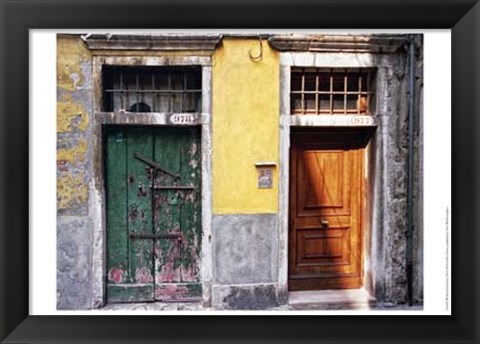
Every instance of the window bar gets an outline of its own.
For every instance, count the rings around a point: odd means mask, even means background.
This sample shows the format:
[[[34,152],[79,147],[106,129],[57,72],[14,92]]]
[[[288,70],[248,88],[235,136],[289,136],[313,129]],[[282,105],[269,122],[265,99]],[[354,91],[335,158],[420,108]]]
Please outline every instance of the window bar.
[[[138,112],[139,106],[139,96],[140,92],[137,92],[140,90],[139,81],[139,74],[137,73],[135,74],[136,80],[136,84],[135,97],[136,101],[134,110],[137,110],[134,112]]]
[[[302,73],[301,86],[301,114],[305,114],[304,100],[305,98],[305,71],[304,69]]]
[[[329,72],[330,95],[329,99],[330,103],[330,114],[333,114],[333,78],[332,69],[330,69]]]
[[[152,112],[156,112],[156,99],[153,98],[156,97],[155,88],[155,73],[152,73],[152,88],[151,86],[152,92],[152,105],[151,110]]]
[[[371,77],[370,72],[368,72],[366,73],[367,81],[367,88],[366,105],[366,114],[369,114],[370,112],[369,105],[370,107],[370,89],[371,91],[370,85]]]
[[[125,109],[124,102],[124,95],[123,78],[123,73],[121,72],[119,73],[120,83],[120,90],[119,94],[120,98],[120,109]],[[115,111],[115,109],[111,109],[114,111]]]
[[[347,114],[347,88],[348,78],[347,69],[345,69],[344,74],[344,114]]]
[[[172,98],[173,94],[169,91],[171,91],[171,72],[167,73],[168,77],[168,88],[167,88],[170,93],[169,92],[168,99],[168,110],[169,114],[171,112],[172,104]]]
[[[184,108],[186,102],[185,100],[187,85],[187,74],[185,70],[183,74],[184,78],[183,79],[183,92],[181,95],[181,113],[186,112],[186,110]]]
[[[123,88],[125,91],[126,98],[124,106],[125,106],[124,109],[126,112],[128,109],[128,105],[130,102],[130,93],[128,87],[129,89],[128,83],[127,85],[127,80],[125,80],[125,86],[124,84]]]
[[[315,89],[315,114],[317,114],[317,116],[320,112],[319,103],[319,74],[317,71],[316,75],[315,84],[316,82]]]
[[[144,78],[139,84],[141,93],[140,94],[140,102],[143,103],[147,104],[145,100],[146,92],[146,87],[147,87],[146,83],[146,79]],[[137,111],[138,109],[138,104],[137,106]],[[139,75],[141,75],[140,73]]]
[[[361,102],[362,86],[361,88],[362,82],[362,77],[361,73],[359,73],[358,86],[358,92],[357,109],[357,114],[360,114],[361,106]]]

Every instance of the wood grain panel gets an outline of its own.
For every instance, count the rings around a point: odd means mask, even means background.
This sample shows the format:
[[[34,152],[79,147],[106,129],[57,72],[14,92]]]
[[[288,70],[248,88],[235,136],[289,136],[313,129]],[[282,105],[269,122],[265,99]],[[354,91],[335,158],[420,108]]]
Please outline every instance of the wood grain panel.
[[[361,286],[362,280],[362,222],[363,178],[362,174],[363,158],[363,149],[343,142],[340,137],[324,135],[330,139],[327,145],[321,141],[316,142],[314,138],[323,136],[309,133],[306,140],[301,133],[293,133],[291,149],[289,237],[289,290],[323,289],[334,288],[355,288]]]

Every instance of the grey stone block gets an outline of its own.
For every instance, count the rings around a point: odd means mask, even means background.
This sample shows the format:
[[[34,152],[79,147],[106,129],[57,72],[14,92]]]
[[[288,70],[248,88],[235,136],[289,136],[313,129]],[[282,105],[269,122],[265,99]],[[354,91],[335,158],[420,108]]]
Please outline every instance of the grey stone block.
[[[57,309],[88,309],[92,307],[92,279],[91,275],[92,259],[92,223],[91,219],[85,218],[65,218],[59,217],[57,227]]]
[[[276,214],[260,214],[256,215],[215,215],[213,219],[214,273],[216,283],[223,284],[240,284],[255,283],[276,282],[278,277],[278,218]]]
[[[279,307],[278,296],[276,285],[269,284],[265,285],[260,284],[258,285],[246,285],[224,286],[214,286],[213,291],[213,306],[215,309],[238,310],[264,310]]]

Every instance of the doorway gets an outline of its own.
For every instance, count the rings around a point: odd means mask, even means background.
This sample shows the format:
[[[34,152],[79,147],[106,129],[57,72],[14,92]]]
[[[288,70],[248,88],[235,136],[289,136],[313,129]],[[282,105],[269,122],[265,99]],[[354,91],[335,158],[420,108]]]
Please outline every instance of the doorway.
[[[105,126],[104,136],[107,242],[107,302],[142,302],[159,300],[164,301],[185,301],[201,299],[200,264],[202,233],[201,218],[201,175],[200,128],[115,126]]]
[[[363,251],[364,167],[364,148],[368,137],[362,131],[346,128],[291,128],[289,211],[289,258],[288,285],[289,291],[302,290],[346,289],[360,288],[363,284]]]

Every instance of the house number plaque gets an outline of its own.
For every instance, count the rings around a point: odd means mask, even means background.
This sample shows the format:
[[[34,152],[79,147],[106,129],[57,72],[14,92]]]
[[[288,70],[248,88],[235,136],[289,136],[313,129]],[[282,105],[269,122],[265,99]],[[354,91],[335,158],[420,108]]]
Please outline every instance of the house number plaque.
[[[258,177],[258,188],[261,189],[268,189],[273,188],[273,169],[276,165],[276,163],[274,162],[256,162],[255,165],[257,169]]]
[[[172,124],[181,125],[185,125],[194,124],[195,122],[195,116],[191,114],[174,114],[169,117],[169,122]]]
[[[258,188],[260,189],[264,189],[273,188],[273,178],[272,169],[270,168],[259,168],[258,171]]]

